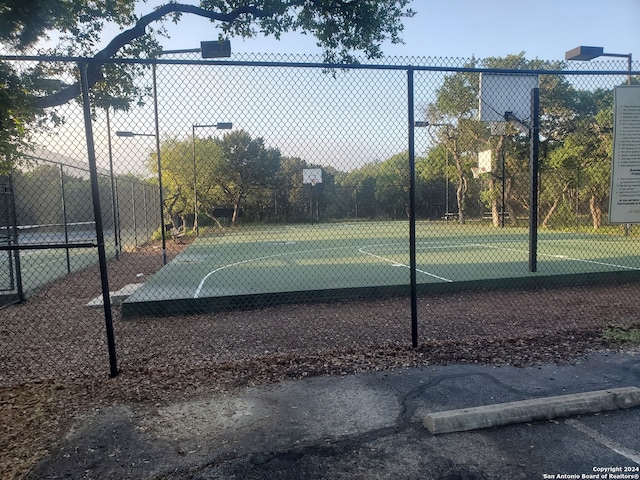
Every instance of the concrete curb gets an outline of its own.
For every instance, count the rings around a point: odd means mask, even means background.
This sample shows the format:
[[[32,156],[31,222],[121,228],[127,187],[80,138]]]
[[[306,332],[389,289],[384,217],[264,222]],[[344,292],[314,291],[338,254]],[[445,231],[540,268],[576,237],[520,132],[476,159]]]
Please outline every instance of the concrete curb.
[[[472,430],[525,422],[531,422],[569,416],[636,407],[640,405],[640,388],[636,387],[619,388],[520,401],[490,405],[478,407],[430,413],[423,420],[423,425],[433,434],[437,434]]]
[[[114,292],[110,292],[110,297],[112,304],[120,304],[127,298],[140,288],[144,283],[137,283],[135,284],[128,284],[119,290]],[[88,307],[102,307],[104,302],[103,301],[103,296],[101,295],[92,300],[85,305]]]

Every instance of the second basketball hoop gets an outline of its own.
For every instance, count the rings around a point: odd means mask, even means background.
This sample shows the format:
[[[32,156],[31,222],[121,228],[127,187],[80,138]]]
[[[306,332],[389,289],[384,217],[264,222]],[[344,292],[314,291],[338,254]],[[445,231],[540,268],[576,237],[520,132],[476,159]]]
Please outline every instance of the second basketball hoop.
[[[314,168],[312,169],[303,169],[303,184],[311,184],[313,187],[317,184],[322,183],[322,169],[318,168]]]

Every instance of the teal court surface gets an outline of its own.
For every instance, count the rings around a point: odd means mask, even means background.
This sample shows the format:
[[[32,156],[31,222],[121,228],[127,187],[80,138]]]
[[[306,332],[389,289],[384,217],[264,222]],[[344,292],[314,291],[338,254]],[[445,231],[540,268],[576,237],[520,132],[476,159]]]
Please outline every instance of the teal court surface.
[[[124,302],[123,315],[139,315],[176,314],[230,308],[252,307],[274,303],[323,300],[408,293],[410,280],[409,222],[358,222],[345,223],[230,229],[222,235],[199,237]],[[529,272],[529,239],[527,229],[499,229],[478,225],[444,224],[440,222],[418,222],[416,229],[416,279],[421,292],[444,291],[451,286],[480,285],[501,282],[507,286],[520,282],[543,281],[552,285],[555,278],[596,274],[600,277],[640,278],[640,242],[639,238],[617,235],[541,232],[538,236],[537,272]]]

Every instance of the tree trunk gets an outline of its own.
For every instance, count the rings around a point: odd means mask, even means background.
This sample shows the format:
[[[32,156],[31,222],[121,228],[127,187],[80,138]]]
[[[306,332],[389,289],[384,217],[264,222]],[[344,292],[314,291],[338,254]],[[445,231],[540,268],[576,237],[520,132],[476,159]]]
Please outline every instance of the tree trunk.
[[[239,214],[241,201],[243,197],[241,196],[243,195],[238,195],[234,202],[233,215],[232,213],[231,225],[235,227]]]
[[[595,195],[592,195],[589,202],[591,215],[592,215],[593,227],[595,230],[599,229],[602,225],[603,211],[602,206],[598,199],[597,199]]]
[[[496,179],[492,175],[488,177],[489,185],[489,190],[492,194],[490,202],[490,207],[493,227],[500,227],[500,213],[497,196],[494,193]]]
[[[464,179],[460,179],[456,193],[458,208],[458,219],[460,224],[465,224],[465,197],[464,190],[465,192],[464,183]]]
[[[511,196],[512,184],[510,180],[507,180],[505,187],[505,211],[508,216],[510,225],[513,227],[518,227],[518,222],[515,210],[513,206],[512,202],[510,202]]]
[[[505,180],[505,173],[503,168],[500,177],[496,177],[492,172],[489,177],[489,188],[492,193],[491,206],[492,222],[494,227],[500,227],[502,223],[500,216],[502,212],[498,204],[498,196],[495,191],[496,185],[496,179],[500,178],[501,186]],[[501,159],[504,155],[503,148],[504,150],[505,135],[501,135],[495,150],[495,155],[496,159]],[[496,170],[498,169],[498,165],[496,163]],[[501,166],[504,167],[504,164]]]
[[[468,190],[467,180],[464,174],[460,158],[456,155],[455,160],[458,173],[458,177],[456,194],[458,210],[458,218],[460,224],[464,224],[466,220],[466,194]]]
[[[560,197],[556,197],[553,203],[549,209],[541,225],[542,228],[547,228],[549,227],[549,223],[553,214],[557,208],[557,207],[559,203]]]

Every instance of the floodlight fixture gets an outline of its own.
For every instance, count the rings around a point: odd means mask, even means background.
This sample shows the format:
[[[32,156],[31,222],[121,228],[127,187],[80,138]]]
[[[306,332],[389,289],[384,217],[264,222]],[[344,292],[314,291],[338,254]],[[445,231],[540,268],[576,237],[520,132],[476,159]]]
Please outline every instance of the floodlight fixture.
[[[233,123],[231,122],[217,122],[219,123],[211,124],[196,124],[192,125],[193,129],[198,128],[215,128],[221,130],[228,130],[233,128]]]
[[[625,54],[617,53],[610,53],[604,52],[604,47],[586,46],[579,46],[571,50],[570,50],[565,53],[565,60],[588,61],[600,57],[608,57],[627,58],[627,64],[629,73],[627,79],[627,84],[631,86],[632,57],[632,53]]]
[[[138,136],[155,137],[155,134],[143,133],[139,133],[128,131],[116,131],[115,134],[119,137],[134,137]]]
[[[565,60],[588,61],[604,55],[604,47],[584,46],[579,46],[565,53]]]
[[[231,57],[231,49],[230,40],[219,40],[217,41],[202,41],[200,51],[202,58],[214,58]]]
[[[157,56],[178,54],[191,53],[200,53],[202,58],[214,58],[231,57],[231,49],[230,40],[218,40],[216,41],[201,41],[201,47],[199,48],[168,50],[163,50],[156,53]]]

